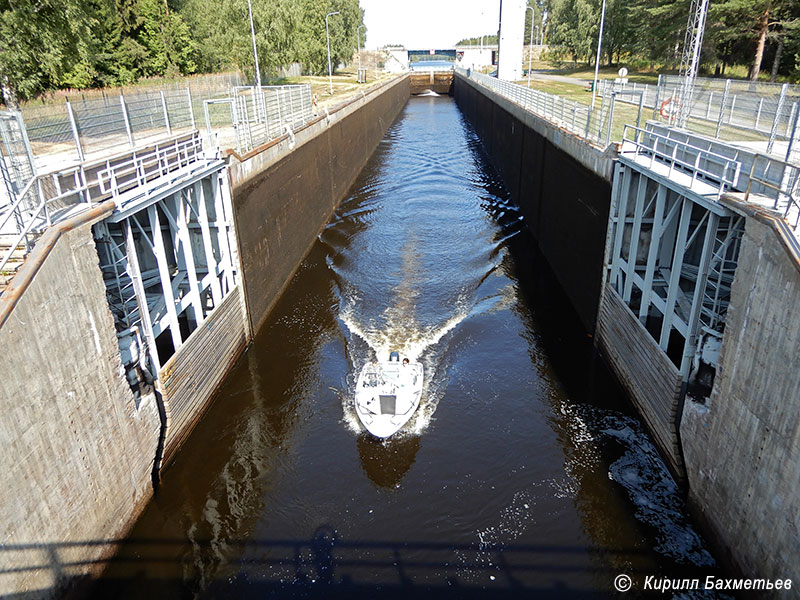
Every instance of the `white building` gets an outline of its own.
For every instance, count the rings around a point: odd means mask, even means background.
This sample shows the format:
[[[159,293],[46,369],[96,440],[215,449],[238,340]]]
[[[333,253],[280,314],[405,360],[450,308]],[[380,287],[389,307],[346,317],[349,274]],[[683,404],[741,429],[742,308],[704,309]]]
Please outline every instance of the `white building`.
[[[494,64],[497,51],[497,45],[486,45],[482,46],[477,45],[473,46],[457,46],[456,49],[457,54],[456,65],[465,68],[479,69]]]

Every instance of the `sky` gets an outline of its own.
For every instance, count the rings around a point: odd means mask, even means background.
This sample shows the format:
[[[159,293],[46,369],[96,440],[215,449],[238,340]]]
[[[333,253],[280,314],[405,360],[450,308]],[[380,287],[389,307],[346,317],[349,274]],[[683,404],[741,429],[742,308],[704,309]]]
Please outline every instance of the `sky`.
[[[366,49],[374,49],[389,44],[401,44],[410,49],[450,48],[461,39],[496,33],[498,28],[499,10],[500,0],[360,0],[360,5],[365,11],[365,23],[367,30]]]

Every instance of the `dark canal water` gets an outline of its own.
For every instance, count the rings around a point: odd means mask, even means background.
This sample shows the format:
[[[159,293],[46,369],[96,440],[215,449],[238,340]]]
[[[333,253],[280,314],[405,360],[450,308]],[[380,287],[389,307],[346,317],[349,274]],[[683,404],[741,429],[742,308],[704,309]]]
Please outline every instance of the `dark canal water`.
[[[97,597],[269,598],[532,597],[574,598],[615,596],[613,578],[626,572],[640,589],[645,576],[700,577],[713,572],[713,558],[691,524],[680,496],[644,429],[591,354],[591,343],[553,281],[533,252],[522,219],[485,156],[474,133],[450,98],[411,98],[302,265],[257,339],[227,380],[217,400],[164,475],[163,485],[95,590]],[[363,434],[351,402],[356,374],[373,355],[386,356],[391,348],[422,362],[427,376],[419,412],[397,439],[381,443]]]

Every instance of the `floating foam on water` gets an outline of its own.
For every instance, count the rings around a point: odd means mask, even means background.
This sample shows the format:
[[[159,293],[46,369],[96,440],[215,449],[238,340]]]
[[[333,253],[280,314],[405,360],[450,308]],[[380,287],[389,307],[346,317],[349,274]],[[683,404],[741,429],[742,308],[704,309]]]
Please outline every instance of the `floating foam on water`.
[[[456,551],[456,555],[461,566],[458,568],[459,576],[470,581],[476,581],[481,575],[482,569],[475,569],[473,565],[480,565],[484,568],[502,568],[497,555],[504,544],[508,544],[518,538],[531,526],[535,523],[535,512],[536,500],[528,491],[520,490],[514,494],[509,504],[503,508],[500,512],[497,524],[485,528],[476,532],[478,543],[477,551]]]
[[[615,442],[621,446],[622,455],[609,466],[608,477],[624,487],[635,508],[634,516],[640,521],[654,528],[656,532],[655,550],[681,564],[692,564],[698,566],[715,566],[715,561],[685,515],[685,505],[681,497],[680,492],[640,422],[629,416],[583,404],[574,405],[563,403],[560,410],[567,418],[565,424],[570,430],[570,437],[575,447],[573,455],[568,459],[566,467],[568,472],[575,472],[578,468],[599,464],[599,444]]]

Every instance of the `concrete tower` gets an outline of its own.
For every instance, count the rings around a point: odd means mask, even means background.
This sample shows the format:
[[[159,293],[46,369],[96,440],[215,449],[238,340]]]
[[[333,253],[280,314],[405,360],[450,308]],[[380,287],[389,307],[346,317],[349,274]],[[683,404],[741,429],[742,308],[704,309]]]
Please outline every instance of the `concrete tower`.
[[[498,70],[498,78],[505,80],[519,80],[522,76],[522,65],[526,4],[526,0],[500,0],[500,16]]]

